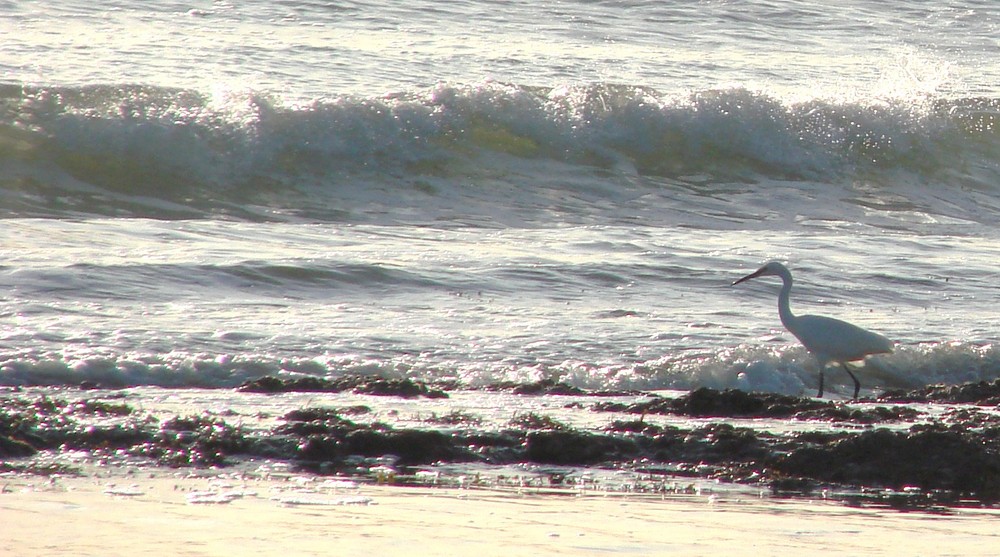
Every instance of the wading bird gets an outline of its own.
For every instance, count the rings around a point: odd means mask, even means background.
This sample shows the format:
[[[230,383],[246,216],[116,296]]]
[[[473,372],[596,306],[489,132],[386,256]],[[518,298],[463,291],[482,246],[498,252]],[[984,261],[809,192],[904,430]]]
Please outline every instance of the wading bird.
[[[819,387],[817,397],[823,398],[824,386],[824,370],[830,362],[838,362],[854,381],[854,399],[858,398],[860,383],[848,366],[847,362],[862,360],[868,355],[892,352],[893,342],[881,335],[843,321],[823,316],[809,315],[795,316],[789,307],[789,294],[793,284],[791,272],[779,262],[770,261],[756,271],[733,282],[733,286],[754,278],[765,276],[777,276],[782,279],[783,285],[778,298],[778,309],[781,322],[819,362]]]

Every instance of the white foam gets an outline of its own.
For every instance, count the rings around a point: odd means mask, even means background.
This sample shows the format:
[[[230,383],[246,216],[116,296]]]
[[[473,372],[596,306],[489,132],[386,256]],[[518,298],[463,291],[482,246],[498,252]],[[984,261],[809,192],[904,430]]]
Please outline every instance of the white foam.
[[[372,497],[360,496],[347,496],[336,498],[310,497],[300,496],[284,496],[273,499],[280,504],[286,506],[330,506],[334,507],[343,506],[365,506],[378,504]]]

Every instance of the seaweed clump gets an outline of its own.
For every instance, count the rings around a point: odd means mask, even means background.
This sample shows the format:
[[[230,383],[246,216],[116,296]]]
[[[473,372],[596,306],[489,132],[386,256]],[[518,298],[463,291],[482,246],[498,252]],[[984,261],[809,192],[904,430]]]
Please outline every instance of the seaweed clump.
[[[127,417],[134,411],[126,404],[114,404],[99,400],[87,400],[71,403],[64,400],[41,395],[37,399],[13,398],[4,400],[0,409],[0,457],[14,458],[33,455],[39,451],[63,448],[95,450],[94,449],[127,447],[145,438],[142,423],[128,419],[121,423],[94,425],[82,424],[76,416],[95,417]]]
[[[678,415],[702,418],[747,418],[839,421],[864,424],[904,421],[914,419],[920,414],[917,410],[903,406],[887,407],[860,408],[830,401],[768,393],[749,392],[733,389],[719,390],[708,388],[700,388],[676,398],[654,397],[648,400],[629,404],[607,402],[594,405],[593,410],[642,414],[661,414]]]
[[[175,467],[206,467],[227,465],[227,456],[247,452],[249,445],[246,434],[241,428],[234,427],[221,419],[205,414],[192,416],[178,416],[164,421],[148,440],[133,445],[130,450],[130,454],[151,458],[162,464]]]
[[[984,381],[955,385],[931,385],[923,388],[910,391],[896,390],[886,392],[877,397],[880,402],[907,403],[935,403],[974,404],[980,406],[1000,406],[1000,379],[990,382]]]
[[[701,417],[783,418],[792,416],[801,411],[812,410],[832,405],[833,403],[804,398],[768,393],[752,393],[735,389],[718,390],[709,388],[700,388],[677,398],[655,397],[649,400],[632,404],[606,403],[595,405],[594,410],[646,414],[669,414]]]
[[[290,435],[299,439],[291,456],[303,468],[315,471],[339,470],[354,465],[356,458],[375,458],[391,455],[401,465],[417,465],[443,461],[455,462],[475,459],[467,449],[452,436],[444,432],[433,430],[396,430],[390,426],[376,422],[371,424],[360,424],[343,417],[336,410],[319,408],[292,411],[282,417],[286,423],[275,428],[275,434]]]
[[[352,392],[356,394],[364,394],[382,396],[395,396],[407,398],[425,397],[430,398],[445,398],[449,396],[441,389],[431,388],[427,384],[409,379],[395,379],[373,376],[352,375],[335,378],[326,378],[310,376],[287,378],[267,376],[245,382],[236,389],[241,392],[265,393],[304,392],[320,392],[331,393]]]
[[[858,486],[876,486],[900,490],[910,487],[918,487],[923,490],[945,490],[986,500],[1000,500],[1000,456],[975,437],[938,426],[913,427],[909,432],[878,429],[854,435],[811,436],[809,441],[773,461],[773,470],[784,476]]]

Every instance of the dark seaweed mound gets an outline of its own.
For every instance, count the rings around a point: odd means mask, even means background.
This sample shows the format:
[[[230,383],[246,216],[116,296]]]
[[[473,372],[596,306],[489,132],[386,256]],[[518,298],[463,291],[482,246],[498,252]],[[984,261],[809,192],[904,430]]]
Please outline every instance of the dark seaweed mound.
[[[889,391],[881,395],[878,399],[883,402],[908,403],[952,403],[973,404],[983,406],[995,406],[1000,405],[1000,379],[992,382],[985,381],[960,385],[933,385],[917,390],[907,392],[903,391]]]
[[[817,420],[840,421],[869,424],[914,419],[917,415],[916,411],[903,406],[866,409],[853,408],[835,402],[767,393],[750,393],[732,389],[720,391],[706,388],[701,388],[680,397],[672,399],[656,397],[646,401],[632,404],[606,403],[595,405],[595,410],[639,414],[668,414],[694,417],[749,418]]]
[[[332,393],[349,392],[383,396],[447,398],[447,394],[441,389],[430,388],[426,384],[406,379],[391,379],[374,376],[364,376],[352,375],[331,379],[311,376],[292,378],[282,378],[267,376],[244,383],[237,390],[243,392],[266,393],[297,392],[325,392]]]
[[[732,389],[721,391],[705,388],[700,388],[676,399],[654,398],[648,401],[628,405],[614,404],[597,405],[596,410],[646,414],[672,414],[696,417],[740,417],[783,418],[792,416],[799,412],[831,407],[833,403],[768,393],[750,393]]]
[[[981,436],[938,427],[928,428],[915,428],[908,432],[897,432],[881,429],[841,438],[814,436],[806,443],[773,462],[773,468],[777,473],[827,482],[871,486],[885,486],[897,489],[916,486],[924,490],[944,490],[959,494],[976,494],[983,499],[996,500],[1000,497],[1000,460],[996,446],[983,445]]]

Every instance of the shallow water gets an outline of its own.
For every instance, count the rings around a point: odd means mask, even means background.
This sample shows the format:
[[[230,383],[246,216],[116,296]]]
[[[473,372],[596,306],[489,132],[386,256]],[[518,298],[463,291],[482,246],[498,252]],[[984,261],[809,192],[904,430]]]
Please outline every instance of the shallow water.
[[[127,479],[138,474],[207,473],[246,479],[303,478],[304,483],[332,482],[527,492],[535,494],[629,494],[668,497],[696,496],[722,500],[749,498],[818,498],[852,505],[937,512],[960,508],[993,508],[998,496],[988,477],[1000,468],[991,449],[1000,414],[987,402],[865,401],[849,404],[780,397],[769,401],[759,395],[701,390],[697,392],[517,394],[518,389],[536,390],[539,384],[477,391],[450,391],[434,396],[410,398],[342,392],[237,393],[219,389],[134,388],[115,392],[35,388],[4,393],[0,445],[7,458],[1,472],[11,479],[31,475]],[[917,463],[884,467],[887,450],[893,459]],[[822,471],[811,463],[821,458]],[[321,490],[310,497],[329,497]]]
[[[474,386],[501,380],[537,380],[548,376],[589,388],[687,389],[698,386],[747,388],[799,394],[815,388],[815,365],[780,327],[774,307],[775,284],[728,285],[744,271],[748,253],[781,243],[792,261],[802,261],[821,245],[841,245],[831,266],[799,264],[793,307],[840,316],[884,333],[899,342],[895,354],[874,358],[862,374],[864,388],[911,388],[940,381],[957,383],[996,377],[989,304],[982,299],[992,277],[990,244],[970,241],[983,248],[961,257],[968,276],[954,278],[920,261],[920,253],[937,249],[950,258],[957,240],[925,237],[918,240],[883,234],[855,235],[850,243],[835,235],[770,232],[748,244],[746,232],[603,226],[499,229],[110,219],[61,221],[12,219],[4,231],[10,256],[1,277],[9,294],[2,303],[11,324],[0,343],[5,362],[0,377],[5,384],[72,384],[231,387],[258,376],[276,373],[373,373],[429,379],[455,378]],[[830,382],[840,390],[847,384],[846,374],[830,371]],[[889,263],[879,256],[890,243],[895,251]],[[919,277],[895,262],[921,269]]]

